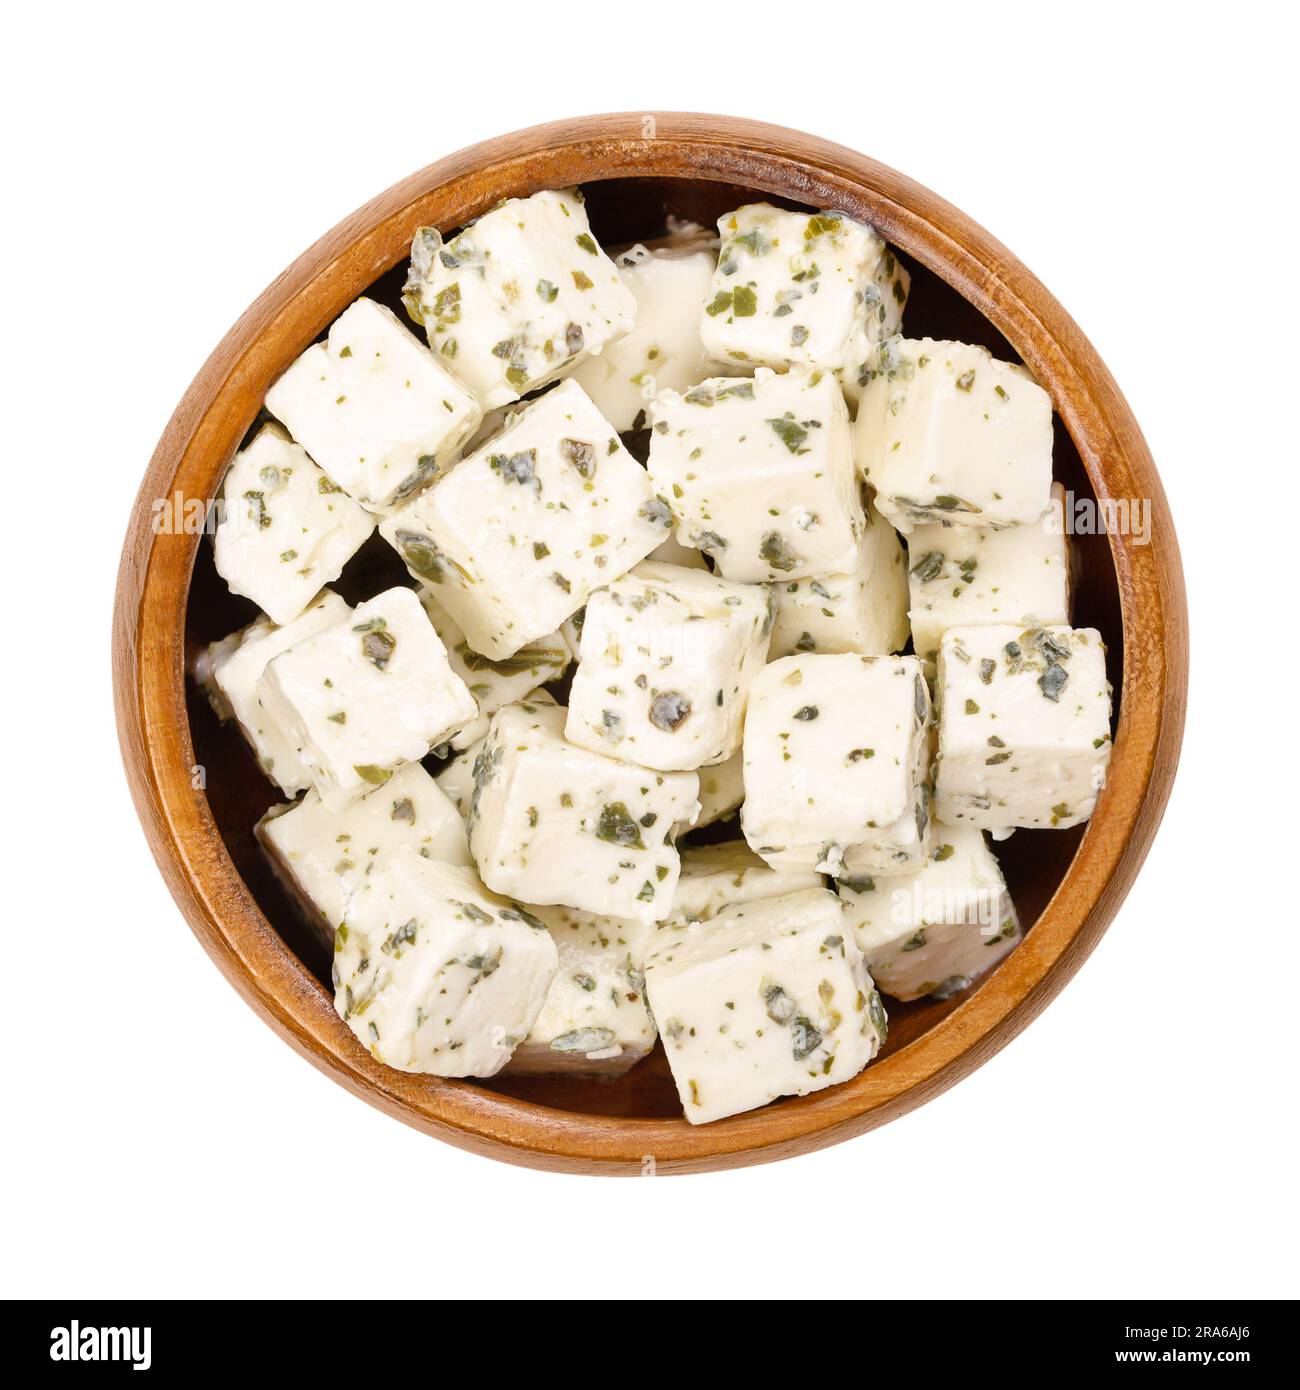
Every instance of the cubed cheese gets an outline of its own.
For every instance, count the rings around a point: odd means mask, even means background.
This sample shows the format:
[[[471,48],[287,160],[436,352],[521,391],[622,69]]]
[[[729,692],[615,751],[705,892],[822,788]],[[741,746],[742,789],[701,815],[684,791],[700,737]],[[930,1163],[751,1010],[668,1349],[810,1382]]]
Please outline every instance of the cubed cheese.
[[[723,763],[699,769],[699,796],[700,810],[692,828],[702,829],[735,813],[744,800],[743,752],[738,752]]]
[[[495,659],[481,655],[470,646],[460,628],[438,602],[433,590],[423,586],[419,594],[422,605],[445,647],[451,668],[464,682],[476,701],[479,718],[452,737],[452,748],[461,749],[487,732],[487,721],[498,708],[522,699],[539,686],[562,676],[572,660],[568,643],[559,631],[550,633],[507,657]]]
[[[458,458],[461,443],[478,427],[481,411],[471,395],[387,308],[363,297],[343,313],[330,329],[327,340],[311,346],[268,391],[265,405],[339,487],[369,510],[383,512],[399,506]]]
[[[476,716],[474,698],[449,665],[446,652],[413,591],[397,587],[378,595],[323,631],[291,647],[270,662],[257,684],[257,695],[270,715],[294,740],[324,805],[333,811],[376,786],[382,786],[401,764],[423,758],[430,748]]]
[[[640,427],[649,403],[660,389],[686,390],[719,369],[706,354],[699,333],[700,305],[705,302],[717,255],[710,249],[665,246],[652,251],[639,244],[614,257],[619,276],[636,300],[635,326],[627,336],[609,345],[601,355],[582,362],[573,374],[608,420],[621,432]]]
[[[540,192],[525,199],[509,199],[445,242],[434,228],[421,228],[414,238],[410,271],[403,296],[409,314],[426,329],[430,345],[488,408],[505,404],[546,383],[633,328],[637,302],[593,237],[579,193],[569,190]]]
[[[846,386],[854,389],[876,341],[898,331],[910,281],[875,230],[833,211],[808,213],[779,209],[767,204],[751,204],[721,218],[718,224],[722,242],[718,265],[704,308],[700,331],[705,347],[719,359],[778,367],[812,367],[843,374]]]
[[[876,1053],[886,1034],[886,1014],[835,894],[819,888],[725,908],[708,922],[665,926],[656,933],[646,964],[647,990],[687,1120],[697,1125],[756,1108],[782,1095],[803,1095],[853,1078]]]
[[[878,365],[879,344],[901,333],[903,311],[910,289],[910,276],[887,245],[882,251],[872,285],[868,287],[866,313],[855,328],[840,377],[846,396],[857,411],[863,391],[872,378]]]
[[[804,869],[774,869],[757,856],[743,840],[682,849],[681,871],[672,909],[673,920],[704,920],[712,917],[725,906],[778,896],[807,889],[824,887],[824,881],[816,872]]]
[[[763,368],[751,379],[711,378],[683,394],[665,391],[653,403],[649,470],[656,492],[671,505],[680,541],[708,552],[722,576],[745,583],[854,571],[858,563],[858,540],[865,524],[853,459],[852,435],[843,395],[833,375],[795,369],[781,376]]]
[[[1035,522],[1049,503],[1052,459],[1052,405],[1049,396],[1022,367],[996,360],[982,347],[942,341],[893,339],[881,345],[875,374],[864,390],[855,423],[857,462],[875,489],[878,508],[904,534],[919,524],[940,521],[954,525],[1000,527]]]
[[[676,821],[694,821],[698,782],[695,772],[658,773],[571,745],[564,739],[565,709],[538,705],[531,714],[516,704],[497,712],[488,739],[476,757],[474,792],[468,818],[471,851],[485,881],[497,890],[533,904],[566,905],[605,915],[652,922],[668,916],[678,877],[679,859],[673,840]]]
[[[878,989],[904,1001],[931,995],[943,999],[965,988],[1004,957],[1021,940],[1017,917],[999,866],[978,829],[935,823],[932,852],[922,868],[910,874],[859,882],[856,888],[840,883],[847,918]]]
[[[576,612],[562,624],[559,630],[564,639],[573,659],[578,660],[581,654],[581,639],[582,627],[585,620],[585,606]]]
[[[435,780],[440,789],[446,794],[463,818],[468,815],[474,788],[474,767],[477,755],[485,742],[491,726],[491,718],[480,717],[469,724],[452,740],[462,748],[436,773]],[[553,705],[557,703],[547,690],[539,689],[531,692],[517,704],[530,714],[537,705]],[[462,745],[461,734],[476,730],[476,738]]]
[[[264,616],[245,628],[212,645],[197,664],[196,676],[207,690],[217,714],[224,719],[233,718],[254,753],[263,772],[287,795],[293,797],[311,785],[311,775],[302,757],[302,749],[293,731],[283,727],[262,704],[258,691],[259,682],[269,662],[287,650],[347,619],[351,609],[337,593],[327,589],[293,622],[280,627]]]
[[[913,657],[838,655],[788,656],[768,665],[752,685],[744,739],[745,801],[741,818],[746,840],[765,861],[777,868],[813,868],[836,877],[906,870],[922,862],[929,848],[927,769],[931,720],[930,700],[920,661]]]
[[[802,652],[880,654],[899,652],[908,640],[906,556],[896,532],[869,503],[866,508],[867,524],[859,544],[859,564],[854,572],[778,582],[772,586],[776,609],[770,652],[771,659]]]
[[[1002,530],[932,524],[915,527],[909,538],[910,622],[916,653],[933,662],[944,631],[949,627],[1013,623],[1026,627],[1069,624],[1069,580],[1062,488],[1054,483],[1051,506],[1038,521]]]
[[[1103,782],[1111,750],[1110,697],[1102,638],[1096,630],[1053,626],[1025,630],[1016,625],[949,628],[940,642],[937,681],[940,712],[935,811],[949,825],[965,824],[995,830],[1017,827],[1070,827],[1090,817]]]
[[[683,545],[674,534],[670,534],[649,556],[650,560],[708,572],[708,564],[702,551],[696,548]]]
[[[450,759],[435,775],[435,781],[463,818],[468,815],[474,788],[474,763],[486,740],[487,730],[481,737]]]
[[[471,864],[462,815],[419,763],[411,763],[397,771],[384,786],[350,803],[339,812],[327,809],[313,790],[297,803],[271,809],[255,829],[276,871],[308,917],[328,939],[344,919],[349,897],[361,883],[373,876],[399,848],[412,847],[430,859],[467,866]]]
[[[623,574],[664,540],[672,519],[668,506],[654,497],[647,476],[577,384],[567,380],[512,418],[504,431],[380,527],[382,535],[398,550],[412,574],[434,588],[438,600],[463,631],[473,649],[491,658],[506,657],[556,629],[585,602],[591,590]]]
[[[615,1077],[625,1073],[652,1049],[657,1033],[645,1001],[644,963],[646,946],[654,931],[653,925],[622,918],[606,917],[562,907],[535,907],[535,915],[545,923],[558,948],[558,969],[540,1014],[510,1063],[511,1072],[524,1074],[558,1072]]]
[[[323,586],[333,581],[374,529],[374,517],[341,491],[278,426],[268,423],[235,458],[224,479],[221,517],[214,538],[215,567],[232,591],[257,603],[277,625],[289,623],[298,617]]]
[[[570,691],[566,736],[571,743],[648,767],[670,771],[690,770],[726,760],[739,749],[749,685],[766,659],[771,625],[770,596],[767,587],[732,583],[697,570],[646,561],[606,588],[596,591],[587,604],[582,637],[582,654]]]
[[[451,1077],[491,1076],[499,1072],[534,1025],[558,965],[555,943],[538,918],[487,891],[470,869],[436,862],[408,847],[395,853],[350,899],[347,916],[335,935],[335,1008],[376,1059],[399,1070]]]

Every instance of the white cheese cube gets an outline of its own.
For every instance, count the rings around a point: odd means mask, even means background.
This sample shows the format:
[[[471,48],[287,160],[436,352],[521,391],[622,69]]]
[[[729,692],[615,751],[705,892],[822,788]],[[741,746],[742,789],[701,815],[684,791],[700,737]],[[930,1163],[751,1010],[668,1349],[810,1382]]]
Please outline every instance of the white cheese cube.
[[[761,368],[752,379],[713,378],[683,394],[664,392],[653,403],[649,472],[656,491],[672,508],[681,542],[708,552],[722,576],[744,583],[853,571],[859,562],[858,540],[865,524],[853,458],[852,436],[842,392],[833,376],[822,372],[792,371],[781,376]]]
[[[535,907],[535,915],[544,922],[558,949],[558,969],[540,1014],[509,1065],[513,1074],[564,1072],[613,1078],[624,1074],[653,1048],[657,1032],[645,1002],[644,953],[654,931],[653,925],[622,918],[606,917],[562,907]]]
[[[311,785],[311,775],[302,757],[302,748],[292,730],[283,727],[263,705],[257,687],[269,662],[283,652],[347,619],[351,610],[338,594],[327,588],[299,617],[287,625],[277,626],[266,617],[212,645],[197,666],[196,674],[220,718],[233,718],[265,774],[290,798]]]
[[[573,375],[617,431],[638,429],[651,399],[662,389],[684,391],[717,371],[717,365],[706,354],[699,332],[700,306],[705,302],[717,257],[713,250],[669,245],[652,251],[639,244],[613,258],[620,278],[636,300],[635,325],[628,335],[578,366]]]
[[[940,711],[935,814],[948,825],[966,824],[993,830],[1074,826],[1091,816],[1111,752],[1110,687],[1106,677],[1104,644],[1097,630],[1052,626],[1026,630],[1014,625],[948,628],[940,642],[937,681]]]
[[[933,849],[923,867],[911,874],[839,885],[848,921],[878,989],[903,1001],[928,996],[944,999],[963,989],[1003,958],[1021,939],[1017,916],[999,867],[978,829],[935,823]]]
[[[435,745],[477,714],[474,698],[449,665],[445,649],[412,591],[395,587],[362,604],[343,619],[271,660],[257,685],[258,696],[273,719],[293,738],[324,805],[333,811],[386,781],[402,763],[420,760]]]
[[[819,888],[725,908],[708,922],[665,926],[657,932],[646,965],[647,990],[687,1120],[697,1125],[758,1107],[780,1096],[806,1094],[853,1078],[876,1053],[886,1034],[886,1013],[834,894]]]
[[[474,767],[476,758],[484,743],[491,726],[491,719],[481,717],[468,724],[451,742],[460,750],[435,776],[436,783],[449,799],[463,819],[468,815],[474,788]],[[531,692],[518,702],[521,708],[531,714],[537,705],[556,705],[555,699],[543,688]],[[476,737],[462,744],[462,736],[468,731],[476,731]]]
[[[471,395],[386,307],[362,297],[334,322],[325,342],[313,344],[268,391],[265,405],[339,487],[368,509],[382,513],[399,506],[458,458],[460,445],[479,425],[481,410]]]
[[[468,815],[474,788],[474,763],[486,740],[487,734],[486,730],[481,737],[468,745],[436,773],[435,781],[463,818]],[[487,726],[490,731],[490,719]]]
[[[685,568],[693,568],[708,572],[708,565],[703,552],[699,549],[683,545],[674,534],[670,534],[647,558],[652,561],[675,565]]]
[[[585,607],[580,609],[562,624],[559,630],[564,639],[573,659],[580,660],[581,648],[581,637],[582,627],[585,620]]]
[[[476,757],[474,793],[468,818],[470,848],[484,881],[498,891],[531,903],[570,906],[605,915],[652,922],[668,917],[679,872],[679,857],[673,841],[675,822],[695,819],[698,779],[693,772],[658,773],[577,747],[564,740],[565,709],[538,705],[531,714],[516,704],[496,713],[488,739]]]
[[[286,624],[298,617],[323,586],[337,579],[346,563],[374,530],[374,517],[340,490],[278,426],[270,423],[261,429],[250,445],[235,456],[223,484],[223,510],[214,538],[214,565],[232,592],[255,601],[276,624]]]
[[[377,872],[398,849],[407,847],[440,862],[472,866],[463,820],[453,804],[419,763],[411,763],[395,773],[384,786],[348,804],[340,812],[327,809],[313,790],[297,803],[271,809],[255,829],[273,867],[309,919],[328,940],[344,918],[351,893]]]
[[[854,428],[858,465],[875,489],[878,509],[905,535],[919,524],[940,521],[956,526],[1002,527],[1033,522],[1045,512],[1050,496],[1052,457],[1052,404],[1049,396],[1022,367],[995,360],[985,348],[951,342],[894,338],[881,345],[875,375],[863,391]]]
[[[820,874],[804,869],[774,869],[753,853],[746,843],[740,840],[683,849],[681,853],[681,871],[672,907],[672,920],[706,920],[726,906],[825,886]]]
[[[840,373],[854,388],[873,344],[898,329],[909,285],[909,279],[874,229],[835,212],[804,213],[753,203],[719,219],[722,247],[699,329],[706,349],[719,359],[783,368],[800,366]]]
[[[769,655],[773,659],[794,653],[806,652],[881,655],[901,651],[909,636],[907,612],[908,592],[906,555],[896,532],[869,503],[866,508],[867,524],[859,544],[860,560],[855,572],[777,582],[771,587],[777,607]]]
[[[335,1009],[377,1060],[399,1070],[451,1077],[492,1076],[501,1070],[536,1021],[557,968],[557,952],[551,936],[534,916],[487,891],[469,868],[439,863],[409,848],[395,852],[350,900],[346,919],[335,934]]]
[[[840,373],[841,384],[856,413],[863,391],[874,375],[878,365],[880,343],[900,334],[904,307],[910,290],[910,275],[897,261],[892,249],[884,247],[873,282],[867,291],[867,312],[856,327],[848,349],[845,366]]]
[[[399,552],[413,575],[433,587],[438,601],[458,624],[474,651],[500,659],[553,632],[584,603],[593,589],[623,574],[665,539],[672,518],[666,504],[654,497],[645,471],[626,450],[579,386],[566,381],[514,416],[500,434],[379,528]]]
[[[574,190],[540,192],[525,199],[509,199],[445,242],[434,228],[421,228],[414,238],[410,271],[403,297],[411,318],[424,326],[431,346],[488,408],[504,405],[552,380],[633,328],[637,302],[593,237],[580,195]]]
[[[922,861],[929,848],[927,768],[931,719],[930,701],[921,663],[915,657],[836,655],[788,656],[768,665],[752,685],[744,739],[745,801],[741,817],[746,840],[765,861],[777,868],[812,868],[836,877],[906,870]]]
[[[740,807],[744,799],[743,750],[722,763],[702,768],[698,771],[700,811],[693,824],[693,829],[700,829],[730,816]]]
[[[562,676],[572,660],[567,641],[559,631],[548,634],[505,658],[493,659],[473,650],[459,627],[440,605],[432,589],[423,586],[419,592],[420,601],[446,649],[451,669],[463,680],[477,704],[479,717],[452,737],[452,748],[461,749],[486,734],[490,716],[503,706],[523,699],[539,686]]]
[[[690,770],[724,761],[739,750],[749,686],[766,659],[771,624],[770,595],[766,587],[732,583],[693,569],[647,562],[593,595],[586,606],[581,658],[570,690],[566,736],[571,743],[650,768],[669,771]]]
[[[941,636],[950,627],[1014,622],[1023,628],[1069,623],[1069,572],[1061,486],[1053,483],[1050,507],[1038,521],[1002,530],[932,524],[915,527],[909,538],[910,621],[916,653],[931,662],[936,659]]]

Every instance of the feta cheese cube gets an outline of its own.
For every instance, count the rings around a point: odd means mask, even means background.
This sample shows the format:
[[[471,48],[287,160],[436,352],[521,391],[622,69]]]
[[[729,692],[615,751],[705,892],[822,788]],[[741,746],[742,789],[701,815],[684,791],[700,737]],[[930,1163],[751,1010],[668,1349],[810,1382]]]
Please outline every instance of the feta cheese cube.
[[[744,740],[745,802],[741,813],[745,839],[774,868],[812,868],[836,877],[904,871],[923,860],[929,849],[928,770],[931,705],[921,663],[915,657],[836,655],[789,656],[769,664],[752,684]]]
[[[256,826],[256,833],[272,865],[307,917],[329,941],[345,916],[349,898],[358,886],[378,872],[397,850],[408,846],[439,862],[471,866],[463,820],[453,804],[418,762],[399,769],[385,785],[334,812],[326,808],[313,790],[297,803],[272,808]]]
[[[386,307],[361,297],[335,321],[325,342],[311,345],[268,391],[265,405],[339,487],[372,512],[394,510],[457,459],[461,443],[478,428],[481,412],[473,397]]]
[[[1091,816],[1111,752],[1110,687],[1106,677],[1104,644],[1097,630],[1052,626],[1026,630],[1014,625],[948,628],[939,646],[937,685],[940,710],[935,813],[947,825],[965,824],[992,830],[1074,826]]]
[[[574,660],[580,659],[582,626],[585,620],[585,605],[563,623],[559,629]]]
[[[633,328],[637,302],[593,237],[580,194],[567,190],[540,192],[528,198],[506,200],[446,242],[434,228],[421,228],[414,238],[410,271],[403,296],[410,317],[424,326],[431,346],[488,408],[506,404],[554,379]]]
[[[699,332],[700,305],[705,302],[717,257],[713,249],[671,245],[651,250],[640,244],[613,257],[620,277],[636,300],[635,325],[627,336],[609,345],[600,356],[588,358],[575,369],[574,377],[619,432],[639,428],[656,393],[667,388],[683,392],[719,370],[706,353]]]
[[[1003,530],[930,524],[914,528],[909,538],[910,621],[916,653],[931,662],[936,659],[941,636],[949,627],[1012,622],[1022,627],[1069,624],[1069,572],[1061,486],[1053,483],[1050,507],[1039,520]]]
[[[485,731],[482,736],[453,757],[435,774],[435,782],[455,807],[462,818],[467,816],[474,788],[474,763],[486,740],[487,735]],[[490,731],[490,719],[487,727]]]
[[[346,563],[374,530],[374,517],[343,493],[277,425],[267,424],[235,458],[223,481],[223,510],[214,538],[215,567],[232,592],[255,601],[277,624],[284,625],[298,617],[323,586],[337,579]]]
[[[681,853],[681,871],[672,907],[672,920],[703,920],[713,917],[723,907],[825,886],[820,874],[804,869],[774,869],[753,853],[746,843],[739,840],[683,849]]]
[[[834,894],[819,888],[724,908],[707,923],[670,924],[657,931],[646,964],[647,990],[687,1120],[697,1125],[756,1108],[782,1095],[803,1095],[850,1079],[863,1069],[886,1038],[886,1013]]]
[[[900,334],[903,311],[910,289],[910,275],[897,260],[892,250],[886,246],[878,263],[873,283],[867,290],[867,312],[855,328],[847,353],[845,365],[839,373],[842,386],[856,413],[864,389],[872,378],[878,365],[879,347],[882,342]]]
[[[672,508],[681,542],[708,552],[723,577],[744,583],[854,571],[859,561],[858,541],[865,524],[853,459],[852,436],[843,395],[834,377],[824,372],[791,371],[783,376],[761,368],[752,379],[711,378],[684,394],[667,390],[653,402],[649,472],[656,491]]]
[[[1017,916],[997,862],[977,829],[935,823],[932,853],[919,870],[907,875],[863,881],[854,889],[841,881],[839,891],[846,904],[847,919],[878,989],[903,1001],[929,996],[944,999],[963,989],[1003,958],[1022,939]]]
[[[462,736],[466,731],[476,731],[476,736],[459,750],[435,776],[436,783],[454,805],[462,818],[467,818],[474,789],[474,767],[477,755],[485,742],[491,726],[491,718],[479,717],[453,738],[453,744],[460,745]],[[540,689],[530,692],[518,705],[530,714],[537,705],[553,705],[557,703],[547,690]]]
[[[776,611],[770,651],[771,658],[805,652],[881,655],[901,651],[909,636],[907,612],[908,593],[906,556],[896,532],[869,502],[865,510],[867,523],[859,545],[859,564],[852,573],[782,581],[772,585]]]
[[[486,657],[473,650],[460,628],[438,602],[433,590],[423,586],[419,592],[420,601],[446,649],[451,668],[464,682],[477,703],[479,717],[452,737],[452,748],[461,749],[486,734],[490,716],[503,706],[523,699],[539,686],[562,676],[572,660],[568,643],[559,631],[553,632],[501,659]]]
[[[699,769],[699,813],[691,828],[698,830],[730,816],[736,812],[744,800],[743,752],[739,752],[722,763]]]
[[[581,658],[570,690],[566,736],[570,743],[647,767],[670,771],[690,770],[724,761],[739,750],[749,685],[766,660],[771,623],[770,595],[766,587],[737,584],[691,569],[645,561],[623,578],[593,594],[586,607]]]
[[[476,716],[474,698],[450,667],[445,650],[413,591],[395,587],[358,606],[351,614],[272,659],[257,684],[257,695],[270,715],[294,740],[323,804],[330,810],[340,810],[349,800],[383,784],[401,764],[422,759],[431,747]]]
[[[565,709],[538,705],[531,714],[516,704],[496,713],[488,739],[476,758],[475,789],[468,818],[470,848],[484,881],[498,891],[531,903],[570,906],[600,914],[651,922],[667,918],[678,878],[679,858],[673,841],[675,822],[695,819],[698,779],[693,772],[658,773],[574,746],[564,739]]]
[[[543,1005],[558,964],[555,943],[537,918],[487,891],[470,869],[436,862],[407,847],[396,852],[350,900],[346,919],[335,934],[335,1008],[365,1047],[381,1062],[402,1071],[457,1077],[496,1075],[531,1029]]]
[[[878,509],[905,535],[920,523],[946,522],[954,526],[1002,527],[1035,522],[1049,503],[1052,460],[1052,406],[1050,398],[1023,367],[995,360],[983,347],[950,342],[893,338],[881,345],[875,376],[864,389],[854,427],[858,465],[875,489]]]
[[[613,1078],[624,1074],[653,1048],[657,1032],[645,1001],[644,961],[646,947],[654,932],[653,925],[622,918],[606,917],[562,907],[540,907],[532,909],[553,937],[558,951],[558,969],[540,1014],[509,1065],[513,1074],[564,1072]]]
[[[211,645],[197,665],[196,676],[207,692],[216,712],[223,720],[233,718],[265,774],[288,796],[293,797],[311,785],[311,775],[302,757],[302,749],[293,731],[282,726],[262,704],[257,686],[269,662],[294,646],[349,618],[350,608],[338,594],[327,588],[298,618],[281,627],[265,617]]]
[[[584,603],[592,590],[624,573],[664,540],[672,518],[666,504],[654,497],[647,476],[577,384],[567,380],[513,417],[504,430],[437,484],[380,525],[381,534],[397,549],[413,575],[434,588],[438,601],[457,623],[474,650],[497,660],[554,631]]]
[[[874,344],[899,329],[910,279],[873,228],[830,210],[811,214],[752,203],[718,220],[722,250],[701,320],[700,335],[708,351],[718,359],[782,367],[810,367],[843,374],[846,384],[854,387]]]
[[[649,560],[709,572],[708,564],[702,550],[684,545],[671,533],[648,557]]]

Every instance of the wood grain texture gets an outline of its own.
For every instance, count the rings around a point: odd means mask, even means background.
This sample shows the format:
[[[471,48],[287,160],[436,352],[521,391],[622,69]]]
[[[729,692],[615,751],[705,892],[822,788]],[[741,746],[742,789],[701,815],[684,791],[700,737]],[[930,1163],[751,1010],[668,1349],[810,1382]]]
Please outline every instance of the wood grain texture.
[[[905,1113],[966,1075],[1024,1028],[1065,984],[1106,929],[1151,844],[1176,770],[1186,697],[1188,634],[1181,566],[1172,520],[1144,439],[1113,379],[1067,313],[1007,250],[957,210],[900,174],[840,146],[766,124],[709,115],[655,113],[651,139],[643,112],[564,121],[495,139],[442,159],[376,198],[323,238],[276,280],[219,344],[170,420],[143,480],[123,547],[115,617],[113,665],[118,727],[131,789],[154,856],[189,925],[238,992],[303,1055],[360,1097],[421,1130],[480,1153],[541,1168],[596,1173],[685,1172],[773,1160],[848,1138]],[[251,618],[215,578],[208,549],[195,534],[156,534],[150,520],[161,497],[212,498],[270,383],[361,292],[392,300],[414,229],[428,223],[449,231],[506,197],[575,183],[585,185],[594,228],[605,243],[661,232],[666,211],[707,220],[757,192],[796,205],[833,207],[876,224],[916,272],[907,332],[970,338],[1019,355],[1051,394],[1059,415],[1057,471],[1080,496],[1151,499],[1150,544],[1119,534],[1080,543],[1077,622],[1098,625],[1107,641],[1119,715],[1108,783],[1086,828],[1061,834],[1020,832],[1000,849],[1017,904],[1031,928],[1023,944],[971,992],[942,1004],[892,1005],[889,1048],[853,1082],[703,1127],[689,1127],[673,1102],[661,1051],[613,1086],[506,1075],[483,1084],[396,1073],[374,1061],[335,1014],[316,947],[297,927],[252,846],[251,824],[273,795],[237,742],[185,687],[185,652]],[[362,593],[392,559],[370,546],[344,575]],[[209,789],[194,786],[197,763],[208,767]]]

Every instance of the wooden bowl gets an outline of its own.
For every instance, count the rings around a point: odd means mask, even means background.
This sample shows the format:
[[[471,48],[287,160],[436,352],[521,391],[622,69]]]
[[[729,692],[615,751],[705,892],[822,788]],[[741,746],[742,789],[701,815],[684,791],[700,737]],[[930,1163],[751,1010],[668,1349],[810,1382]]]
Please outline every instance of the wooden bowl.
[[[142,483],[123,550],[115,610],[114,671],[118,727],[134,799],[158,864],[193,931],[239,993],[297,1050],[350,1090],[408,1124],[477,1152],[539,1168],[602,1173],[692,1171],[774,1160],[848,1138],[898,1116],[955,1083],[1011,1039],[1056,995],[1098,941],[1138,870],[1158,826],[1176,769],[1188,679],[1185,597],[1174,527],[1144,438],[1104,364],[1059,304],[1009,252],[958,211],[907,178],[843,147],[773,126],[717,116],[659,113],[614,115],[559,122],[492,140],[436,162],[367,204],[307,251],[247,311],[209,358],[168,424]],[[1151,534],[1078,537],[1076,624],[1099,627],[1107,642],[1118,716],[1109,779],[1088,826],[1065,832],[1019,832],[998,849],[1028,937],[974,989],[947,1002],[890,1003],[890,1038],[880,1057],[852,1082],[698,1128],[685,1123],[660,1049],[617,1083],[505,1075],[483,1083],[404,1074],[376,1063],[334,1012],[324,951],[298,918],[257,849],[251,827],[276,796],[231,728],[219,725],[185,678],[187,654],[254,617],[251,605],[228,594],[198,533],[154,524],[163,498],[179,520],[185,501],[215,497],[227,464],[254,422],[267,387],[362,292],[394,305],[413,231],[425,223],[451,230],[506,197],[581,183],[596,233],[606,246],[663,233],[668,212],[705,223],[757,194],[795,206],[830,207],[873,223],[902,254],[914,277],[907,333],[972,341],[1024,361],[1052,396],[1057,410],[1056,475],[1077,497],[1150,499]],[[352,561],[339,587],[353,601],[404,575],[388,547],[373,542]]]

